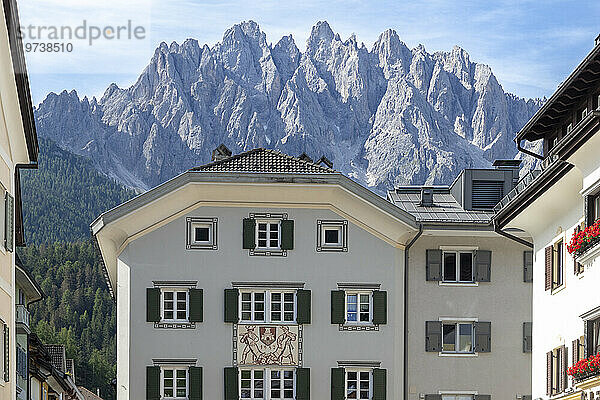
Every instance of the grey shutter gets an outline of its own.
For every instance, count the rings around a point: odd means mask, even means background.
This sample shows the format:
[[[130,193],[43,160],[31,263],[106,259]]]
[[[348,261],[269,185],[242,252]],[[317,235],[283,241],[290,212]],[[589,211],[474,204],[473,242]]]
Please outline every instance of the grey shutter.
[[[375,368],[373,371],[373,395],[372,400],[386,400],[386,385],[387,387],[386,379],[386,375],[387,369]]]
[[[564,392],[568,386],[568,377],[567,373],[568,359],[568,348],[563,345],[560,349],[560,370],[559,368],[560,374],[559,382],[560,388],[560,392]]]
[[[224,367],[224,386],[225,400],[239,400],[238,372],[238,367]]]
[[[147,315],[146,322],[159,322],[161,318],[160,315],[160,288],[147,288],[146,290],[147,310]]]
[[[478,282],[491,282],[491,262],[492,252],[485,250],[477,250],[475,253],[475,280]]]
[[[475,340],[475,352],[491,352],[491,322],[474,322]]]
[[[530,322],[524,322],[523,325],[523,352],[528,353],[532,352],[532,323]]]
[[[440,394],[425,394],[425,400],[442,400],[442,395]]]
[[[243,249],[254,249],[256,246],[256,242],[255,238],[256,234],[256,220],[252,218],[244,218],[243,223]]]
[[[572,365],[575,365],[579,359],[579,339],[576,339],[572,341]]]
[[[297,324],[311,324],[311,290],[303,290],[299,289],[296,294],[297,298]]]
[[[552,288],[553,276],[553,252],[554,254],[553,246],[547,246],[545,249],[545,290],[549,290]]]
[[[310,368],[296,368],[296,395],[295,400],[310,400]]]
[[[239,301],[239,289],[224,289],[224,322],[229,323],[238,323],[239,319],[238,313]]]
[[[553,391],[552,384],[552,367],[553,355],[552,351],[548,352],[547,353],[547,361],[546,388],[546,395],[551,396]]]
[[[524,282],[532,282],[533,280],[533,251],[524,251],[523,254],[524,270],[523,268],[524,274]]]
[[[591,348],[593,341],[593,325],[592,321],[584,321],[584,357],[586,358],[592,355]]]
[[[344,368],[331,368],[331,400],[345,400],[345,373]]]
[[[189,309],[190,312],[189,317],[190,322],[203,322],[203,289],[196,289],[194,288],[189,290],[189,298],[190,302]]]
[[[387,324],[387,291],[373,291],[373,324]]]
[[[491,400],[491,395],[475,395],[474,398],[474,400]]]
[[[426,249],[426,281],[442,281],[442,251],[434,249]]]
[[[4,243],[6,250],[12,252],[14,249],[14,197],[6,191],[5,198],[5,243]]]
[[[281,250],[292,250],[294,247],[294,220],[281,220]]]
[[[342,290],[338,290],[336,291],[331,291],[331,324],[345,324],[345,292]]]
[[[4,328],[2,333],[4,336],[4,347],[3,351],[4,355],[4,374],[3,378],[5,382],[8,382],[10,378],[10,350],[9,333],[9,329],[8,325],[4,325]]]
[[[160,367],[156,366],[146,366],[146,400],[160,400]]]
[[[188,374],[189,372],[189,400],[202,400],[202,388],[203,372],[202,367],[189,367]]]
[[[426,321],[425,338],[425,348],[427,352],[440,352],[442,348],[442,322],[438,321]]]
[[[584,208],[585,226],[588,227],[592,225],[594,223],[592,213],[593,215],[593,196],[588,195],[584,197]]]

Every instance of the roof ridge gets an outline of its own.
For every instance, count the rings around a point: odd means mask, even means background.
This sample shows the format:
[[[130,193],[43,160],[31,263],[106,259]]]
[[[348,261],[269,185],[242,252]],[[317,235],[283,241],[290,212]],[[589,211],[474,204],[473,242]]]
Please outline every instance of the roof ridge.
[[[223,159],[215,161],[202,165],[191,168],[190,171],[196,171],[200,169],[200,168],[204,168],[222,164],[222,163],[237,159],[243,156],[254,153],[258,152],[265,149],[261,147],[257,148],[255,148]]]
[[[313,161],[311,162],[301,159],[298,157],[287,154],[274,149],[270,149],[264,148],[264,150],[270,152],[274,154],[283,156],[299,162],[304,163],[307,165],[319,167],[331,171],[335,172],[336,171],[328,167],[323,167],[322,165],[318,164]]]

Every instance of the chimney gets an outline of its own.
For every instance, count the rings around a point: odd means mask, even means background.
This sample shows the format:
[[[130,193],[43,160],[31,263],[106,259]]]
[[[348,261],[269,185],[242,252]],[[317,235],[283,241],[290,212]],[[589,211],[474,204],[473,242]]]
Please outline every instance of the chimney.
[[[429,187],[422,187],[421,190],[421,200],[420,205],[423,206],[433,206],[433,188]]]
[[[318,165],[325,166],[328,168],[333,169],[333,162],[323,155],[317,162]]]
[[[216,161],[220,161],[227,158],[231,157],[232,153],[224,144],[220,144],[217,148],[213,150],[211,159],[213,162]]]
[[[512,171],[512,187],[515,187],[519,180],[519,172],[520,168],[521,160],[510,159],[506,160],[503,160],[495,160],[493,164],[494,167],[499,170],[507,170]]]
[[[313,162],[312,158],[310,158],[304,151],[302,154],[298,156],[299,159],[304,161],[312,163]]]

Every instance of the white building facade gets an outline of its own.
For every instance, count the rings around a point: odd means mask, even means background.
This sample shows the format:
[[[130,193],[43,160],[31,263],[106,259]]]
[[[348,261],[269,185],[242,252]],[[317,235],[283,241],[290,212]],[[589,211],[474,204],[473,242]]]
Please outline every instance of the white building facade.
[[[504,229],[517,228],[524,230],[532,236],[534,244],[533,343],[532,380],[533,397],[539,399],[557,398],[566,399],[591,399],[600,397],[600,366],[596,367],[590,359],[599,353],[600,307],[600,265],[598,233],[592,228],[600,216],[600,136],[598,132],[600,125],[599,99],[600,91],[600,47],[597,40],[595,48],[562,84],[554,94],[517,135],[517,143],[543,141],[543,153],[535,156],[541,159],[541,170],[531,172],[497,207],[496,224]],[[589,226],[585,234],[589,238],[585,244],[571,247],[574,235]]]

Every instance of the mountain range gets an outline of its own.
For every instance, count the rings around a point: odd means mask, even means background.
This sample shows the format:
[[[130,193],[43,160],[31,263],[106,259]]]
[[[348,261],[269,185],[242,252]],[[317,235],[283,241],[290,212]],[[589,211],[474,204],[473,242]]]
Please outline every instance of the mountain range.
[[[131,188],[146,190],[192,167],[209,161],[212,150],[223,143],[236,153],[258,147],[273,148],[292,155],[307,154],[315,159],[323,155],[334,162],[334,168],[379,192],[396,185],[450,183],[462,168],[489,167],[494,159],[517,157],[513,136],[543,103],[538,99],[523,99],[504,91],[489,66],[471,61],[467,52],[456,45],[448,52],[428,53],[423,45],[410,49],[393,30],[384,31],[369,49],[353,35],[344,41],[325,21],[316,23],[302,53],[290,34],[272,45],[255,22],[247,21],[233,26],[224,33],[222,41],[210,46],[189,38],[182,43],[161,43],[135,83],[126,89],[111,84],[100,99],[81,97],[74,91],[49,94],[34,110],[39,136],[52,140],[63,149],[88,158],[99,171]]]

